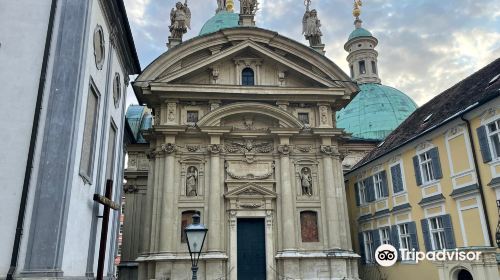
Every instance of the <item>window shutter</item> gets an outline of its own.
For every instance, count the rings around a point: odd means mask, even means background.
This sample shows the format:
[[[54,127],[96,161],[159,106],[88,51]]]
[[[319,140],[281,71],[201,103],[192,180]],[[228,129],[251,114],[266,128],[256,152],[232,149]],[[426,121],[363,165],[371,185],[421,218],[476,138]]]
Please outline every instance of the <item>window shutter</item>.
[[[434,173],[435,179],[440,179],[443,177],[439,157],[439,152],[437,147],[434,148],[433,148],[429,151],[432,161],[432,165]]]
[[[422,231],[424,239],[425,247],[426,247],[426,251],[431,251],[433,250],[431,241],[430,236],[428,221],[427,219],[422,219],[421,221]]]
[[[398,227],[397,225],[393,225],[391,228],[390,235],[391,233],[391,245],[395,247],[395,248],[398,252],[398,259],[401,260],[401,255],[399,252],[400,245],[399,240],[399,236]]]
[[[487,134],[485,126],[481,126],[476,129],[479,141],[480,147],[481,152],[483,160],[483,163],[486,163],[492,161],[492,156],[490,150]]]
[[[403,186],[402,173],[401,166],[399,163],[398,165],[392,166],[391,169],[391,175],[393,186],[393,190],[395,194],[404,190]]]
[[[381,172],[382,182],[383,193],[384,197],[388,197],[388,188],[387,175],[385,170]]]
[[[380,234],[378,229],[372,231],[372,235],[374,247],[374,251],[381,245]]]
[[[417,236],[416,223],[414,222],[410,222],[409,224],[408,222],[408,227],[411,239],[411,243],[412,249],[414,249],[417,251],[419,251],[418,235]]]
[[[418,186],[422,185],[421,172],[420,173],[419,161],[418,156],[414,156],[413,158],[413,162],[415,173],[416,182],[417,186]]]
[[[359,253],[361,257],[361,262],[364,263],[365,263],[366,259],[365,260],[364,239],[363,232],[359,232],[358,235],[359,249],[360,247]]]
[[[370,175],[370,177],[366,178],[364,182],[365,184],[365,191],[367,194],[367,202],[371,202],[375,200],[375,196],[373,179]]]
[[[358,183],[355,183],[355,191],[356,205],[359,206],[360,206],[360,200],[359,185]]]
[[[454,235],[452,223],[450,215],[443,215],[441,217],[443,224],[445,236],[445,243],[446,249],[452,249],[456,248],[455,240]]]

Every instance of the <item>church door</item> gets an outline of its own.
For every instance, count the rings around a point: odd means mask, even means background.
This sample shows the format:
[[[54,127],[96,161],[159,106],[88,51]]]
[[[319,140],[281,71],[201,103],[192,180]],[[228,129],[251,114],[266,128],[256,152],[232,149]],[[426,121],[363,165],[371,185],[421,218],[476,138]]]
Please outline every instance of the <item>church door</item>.
[[[238,280],[266,280],[266,268],[265,245],[265,228],[264,219],[238,219],[237,224],[237,270]]]

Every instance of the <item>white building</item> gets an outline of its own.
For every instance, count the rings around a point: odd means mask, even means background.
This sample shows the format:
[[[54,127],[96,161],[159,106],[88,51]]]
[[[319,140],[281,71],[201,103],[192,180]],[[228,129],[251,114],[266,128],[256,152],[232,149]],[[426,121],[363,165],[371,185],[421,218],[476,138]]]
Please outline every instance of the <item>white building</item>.
[[[139,73],[140,67],[122,0],[18,0],[2,1],[0,11],[0,79],[1,86],[0,125],[3,143],[0,147],[0,180],[3,184],[0,200],[0,278],[84,279],[94,276],[96,272],[101,224],[99,217],[103,207],[93,201],[93,193],[103,193],[106,179],[114,180],[114,199],[119,200],[121,193],[121,183],[124,154],[123,143],[125,95],[129,75]],[[110,220],[105,275],[114,274],[113,257],[118,213],[114,212]]]

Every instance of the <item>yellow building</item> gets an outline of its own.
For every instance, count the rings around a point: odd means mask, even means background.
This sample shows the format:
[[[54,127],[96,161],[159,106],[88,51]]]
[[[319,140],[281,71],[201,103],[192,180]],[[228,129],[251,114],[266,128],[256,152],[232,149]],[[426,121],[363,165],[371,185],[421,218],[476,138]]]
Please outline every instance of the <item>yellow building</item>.
[[[353,243],[356,250],[362,257],[360,277],[364,279],[414,279],[439,280],[500,279],[498,262],[500,258],[497,237],[499,224],[500,176],[500,58],[436,97],[418,109],[377,147],[345,175]],[[393,266],[383,267],[375,261],[376,250],[380,244],[392,244],[399,252],[398,260]],[[421,251],[420,256],[427,255],[431,260],[418,260],[414,258],[402,257],[400,249]],[[453,254],[469,257],[473,260],[463,260]],[[433,254],[444,250],[448,255]]]

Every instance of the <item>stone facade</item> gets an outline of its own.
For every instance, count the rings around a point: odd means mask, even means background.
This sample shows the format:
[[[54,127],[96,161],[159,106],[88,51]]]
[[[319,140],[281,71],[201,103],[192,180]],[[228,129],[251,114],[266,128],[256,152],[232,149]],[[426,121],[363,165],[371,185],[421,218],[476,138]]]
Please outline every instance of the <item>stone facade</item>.
[[[182,227],[189,222],[190,213],[199,212],[202,220],[209,230],[200,263],[199,278],[204,279],[238,279],[238,224],[241,219],[251,218],[264,220],[265,248],[265,279],[358,279],[357,264],[359,256],[352,251],[342,168],[344,131],[336,128],[333,116],[337,110],[343,107],[358,88],[351,83],[336,82],[350,79],[336,65],[318,52],[272,32],[256,28],[234,28],[195,38],[172,49],[149,65],[133,84],[136,95],[154,110],[154,126],[145,134],[150,143],[148,183],[144,207],[141,255],[137,259],[139,266],[139,279],[187,279],[190,275],[190,261],[187,247],[182,238]],[[241,78],[246,68],[252,68],[254,75],[253,84],[244,84],[245,77]]]

